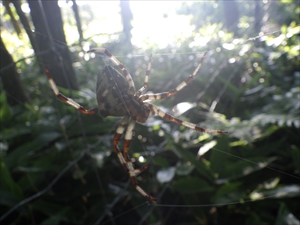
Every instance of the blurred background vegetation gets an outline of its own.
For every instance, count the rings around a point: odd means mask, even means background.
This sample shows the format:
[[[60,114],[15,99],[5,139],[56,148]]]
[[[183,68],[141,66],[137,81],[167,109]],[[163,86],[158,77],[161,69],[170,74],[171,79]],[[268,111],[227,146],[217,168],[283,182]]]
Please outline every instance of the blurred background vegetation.
[[[298,1],[244,1],[155,2],[51,1],[33,1],[3,0],[1,4],[1,73],[0,114],[1,126],[0,147],[1,173],[0,194],[1,224],[178,224],[182,225],[201,224],[293,225],[300,224],[300,151],[299,136],[300,119],[299,16],[300,9]],[[128,175],[124,171],[113,151],[112,139],[120,118],[82,115],[75,109],[56,99],[49,86],[43,68],[48,67],[61,92],[88,108],[96,107],[95,84],[98,75],[109,62],[105,56],[84,53],[93,47],[106,47],[127,67],[133,78],[137,89],[142,87],[149,54],[153,54],[152,70],[150,75],[149,90],[154,93],[170,90],[190,75],[206,50],[208,53],[200,70],[191,84],[175,96],[155,103],[161,108],[180,118],[210,129],[228,130],[227,135],[211,135],[199,133],[155,117],[150,117],[145,124],[136,126],[133,140],[130,147],[130,154],[137,168],[149,163],[149,168],[137,177],[139,185],[148,193],[159,198],[158,205],[152,205],[131,186]]]

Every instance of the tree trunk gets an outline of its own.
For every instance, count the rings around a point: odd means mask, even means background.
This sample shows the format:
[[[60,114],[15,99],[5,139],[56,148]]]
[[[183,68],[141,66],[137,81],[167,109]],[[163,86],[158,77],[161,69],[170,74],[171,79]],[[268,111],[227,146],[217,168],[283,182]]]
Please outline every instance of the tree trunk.
[[[71,57],[66,41],[63,28],[63,24],[60,9],[58,6],[57,1],[53,0],[49,1],[44,1],[28,0],[29,8],[30,6],[32,20],[34,25],[36,34],[35,38],[37,41],[37,45],[39,52],[43,52],[41,65],[48,67],[54,80],[58,86],[74,89],[78,89],[78,86],[75,74],[72,66],[72,62]]]
[[[7,13],[10,17],[10,19],[14,28],[14,29],[19,37],[21,33],[20,25],[19,27],[19,25],[14,15],[16,15],[11,11],[10,2],[6,0],[2,2],[4,3],[3,4],[5,8]]]
[[[223,0],[223,4],[225,19],[225,25],[227,29],[229,32],[233,32],[236,37],[238,28],[237,27],[239,20],[239,13],[237,4],[235,0]]]
[[[22,104],[26,102],[29,102],[29,99],[26,93],[21,81],[20,76],[17,72],[17,69],[13,60],[11,56],[5,47],[5,46],[0,35],[0,54],[1,58],[0,63],[1,73],[0,73],[3,86],[4,91],[5,90],[7,97],[7,101],[10,106],[13,106],[18,104]]]
[[[72,7],[76,21],[77,28],[79,36],[79,43],[82,49],[82,47],[83,35],[81,22],[78,8],[77,4],[75,0],[72,0],[73,4]]]
[[[133,16],[130,8],[129,1],[123,1],[121,0],[120,3],[121,13],[123,25],[123,33],[125,37],[125,39],[124,41],[126,46],[128,46],[128,50],[131,51],[132,47],[131,39],[132,37],[131,33],[132,27],[131,22],[133,18]]]
[[[41,62],[42,60],[38,53],[37,43],[33,34],[32,29],[29,23],[28,19],[25,14],[22,10],[21,8],[21,4],[20,0],[13,0],[10,2],[12,2],[15,8],[20,20],[22,24],[24,29],[28,36],[33,49],[35,53],[36,59],[37,57],[37,62]],[[40,72],[43,73],[44,69],[44,68],[40,63]]]

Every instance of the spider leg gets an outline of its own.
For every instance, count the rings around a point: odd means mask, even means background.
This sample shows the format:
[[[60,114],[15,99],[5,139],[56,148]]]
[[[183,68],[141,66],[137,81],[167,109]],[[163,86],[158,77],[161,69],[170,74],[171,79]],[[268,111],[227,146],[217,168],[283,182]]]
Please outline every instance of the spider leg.
[[[134,169],[129,155],[129,148],[131,140],[132,140],[133,130],[135,126],[135,120],[131,120],[128,124],[127,129],[125,136],[124,143],[124,149],[123,156],[125,160],[127,165],[130,164],[130,166],[128,166],[133,168],[133,169],[132,173],[133,171],[135,174],[139,174],[140,173],[149,167],[149,165],[146,165],[142,167],[139,169]]]
[[[154,94],[144,94],[139,97],[139,98],[141,101],[150,100],[157,100],[169,97],[174,95],[190,83],[193,79],[199,70],[205,57],[207,53],[208,52],[205,52],[199,63],[193,73],[192,73],[188,79],[180,83],[176,88],[171,90],[167,92],[158,93]]]
[[[131,76],[128,71],[120,61],[115,57],[105,48],[96,48],[94,49],[90,49],[87,53],[95,52],[99,52],[104,54],[117,66],[122,70],[122,72],[126,79],[129,85],[129,93],[133,95],[135,94],[135,88],[134,83]]]
[[[117,155],[121,164],[126,172],[130,171],[128,170],[126,162],[121,152],[118,147],[118,144],[121,137],[125,130],[126,126],[127,125],[129,121],[129,117],[127,116],[125,116],[122,120],[118,127],[117,128],[115,135],[113,139],[113,145],[114,151]]]
[[[127,128],[126,135],[125,133],[124,148],[124,157],[127,162],[131,162],[129,158],[128,157],[129,147],[131,139],[132,141],[133,132],[135,125],[135,120],[131,120],[128,125]]]
[[[148,84],[151,67],[152,61],[152,53],[149,57],[148,65],[147,68],[145,76],[145,78],[143,87],[142,87],[137,91],[135,95],[137,96],[141,96],[140,95],[145,93],[148,87]]]
[[[49,71],[48,68],[45,68],[45,71],[52,90],[53,90],[56,97],[68,104],[72,106],[78,110],[82,113],[91,115],[99,113],[98,112],[98,108],[89,109],[89,110],[86,109],[82,106],[76,102],[72,99],[67,97],[60,93],[54,81],[51,76]]]
[[[143,103],[151,109],[151,111],[155,113],[162,118],[167,120],[184,126],[197,131],[199,132],[214,133],[227,133],[229,132],[218,130],[210,130],[200,127],[195,124],[187,122],[174,117],[171,115],[164,112],[156,106],[152,104],[148,103]]]
[[[126,134],[125,132],[124,149],[124,157],[121,153],[117,153],[119,158],[121,163],[122,163],[120,158],[125,161],[128,172],[129,173],[132,184],[137,191],[145,197],[149,199],[153,202],[155,203],[157,199],[153,197],[146,193],[141,187],[137,185],[136,179],[136,175],[149,167],[148,165],[141,167],[143,168],[138,169],[134,169],[133,163],[131,161],[128,154],[130,142],[132,138],[133,130],[135,126],[135,122],[134,120],[130,120],[128,124]],[[122,126],[122,121],[117,130],[116,136],[118,132],[124,132],[125,127],[124,126],[124,122]],[[116,143],[114,138],[114,147]],[[120,137],[122,135],[119,135],[119,139]]]
[[[128,154],[130,141],[129,139],[126,145],[125,143],[126,141],[125,139],[124,146],[127,145],[128,147],[128,149],[126,149],[126,155],[124,152],[124,157],[121,151],[119,149],[118,144],[121,137],[124,132],[127,125],[127,124],[131,122],[128,116],[125,116],[122,120],[117,128],[115,135],[113,139],[113,145],[114,151],[117,155],[121,164],[123,167],[125,171],[129,173],[129,169],[127,166],[129,161],[132,165],[132,163],[129,158]],[[141,173],[143,171],[149,167],[150,166],[146,165],[139,169],[134,169],[135,174]]]

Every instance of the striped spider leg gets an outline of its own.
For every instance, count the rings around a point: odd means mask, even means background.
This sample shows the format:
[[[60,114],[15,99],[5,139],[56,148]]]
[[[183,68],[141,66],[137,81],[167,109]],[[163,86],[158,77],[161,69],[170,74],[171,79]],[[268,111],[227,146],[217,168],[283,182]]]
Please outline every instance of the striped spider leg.
[[[51,76],[48,68],[45,68],[46,76],[47,74],[48,81],[51,87],[51,88],[56,96],[58,98],[68,104],[72,106],[78,110],[82,113],[84,114],[93,115],[98,113],[98,108],[93,108],[88,110],[86,109],[82,106],[76,102],[72,99],[67,97],[60,93],[54,81]]]
[[[207,53],[208,52],[205,52],[196,68],[192,74],[188,79],[180,83],[176,88],[171,90],[167,92],[163,92],[154,94],[144,94],[140,96],[139,97],[140,100],[144,102],[146,100],[157,100],[169,97],[174,95],[177,93],[191,82],[199,70],[205,57]],[[147,83],[148,82],[148,78],[146,73],[145,83],[147,79]],[[150,69],[148,64],[148,69],[150,74]],[[146,86],[147,88],[147,85]]]
[[[123,167],[129,174],[132,184],[136,190],[140,193],[145,197],[149,199],[154,203],[156,203],[156,198],[153,197],[146,193],[141,187],[137,185],[136,179],[136,175],[140,173],[149,167],[149,165],[146,165],[138,169],[134,169],[133,163],[131,161],[128,154],[130,142],[132,138],[133,130],[135,126],[135,121],[130,119],[128,116],[125,116],[119,125],[116,132],[114,139],[114,150],[118,157]],[[124,147],[124,158],[118,147],[118,143],[120,138],[124,132],[126,127],[127,125],[127,129],[125,134]]]
[[[149,77],[151,69],[152,58],[152,54],[150,54],[147,68],[145,75],[144,84],[136,93],[135,96],[139,96],[138,97],[145,93],[147,91],[148,87]]]
[[[205,52],[201,59],[196,68],[193,72],[188,79],[180,83],[176,88],[166,92],[151,94],[143,94],[139,96],[140,101],[142,101],[147,107],[151,109],[152,114],[156,114],[162,118],[175,123],[182,125],[200,132],[215,133],[227,133],[227,132],[219,130],[210,130],[200,127],[195,124],[180,120],[180,119],[176,118],[171,115],[164,112],[156,106],[150,103],[144,101],[149,100],[157,100],[166,98],[174,95],[177,93],[190,83],[193,79],[199,70],[205,57],[207,53],[208,52]],[[148,81],[147,73],[146,74],[145,82]],[[149,70],[149,66],[148,64],[148,69],[147,71]]]

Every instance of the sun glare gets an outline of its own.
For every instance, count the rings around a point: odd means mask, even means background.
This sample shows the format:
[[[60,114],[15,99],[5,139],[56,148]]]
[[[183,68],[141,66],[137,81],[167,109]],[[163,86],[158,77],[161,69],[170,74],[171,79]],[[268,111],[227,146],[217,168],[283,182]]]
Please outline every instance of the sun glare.
[[[133,1],[130,4],[134,19],[133,18],[132,43],[135,45],[142,48],[144,44],[157,44],[159,48],[164,48],[169,44],[176,45],[176,38],[190,36],[194,28],[190,24],[190,17],[183,15],[176,15],[176,9],[183,3],[179,1],[149,1],[145,2]]]
[[[190,25],[190,21],[191,17],[187,15],[178,15],[176,12],[183,2],[179,1],[130,1],[130,6],[133,16],[132,24],[133,28],[131,31],[132,35],[132,44],[139,48],[148,48],[152,45],[155,45],[159,48],[164,48],[168,45],[177,46],[178,40],[186,38],[192,35],[194,27]],[[121,34],[123,29],[121,14],[120,1],[76,1],[79,7],[79,13],[82,18],[82,26],[85,38],[90,38],[97,43],[102,44],[114,41],[118,41],[120,32]],[[73,15],[72,8],[72,1],[59,0],[58,2],[64,21],[64,29],[66,33],[68,45],[78,42],[79,36],[75,22],[72,24],[67,23],[66,20],[75,21],[75,18],[69,20],[71,15]],[[21,5],[23,12],[30,13],[30,9],[27,2]],[[8,32],[2,32],[1,37],[12,35]],[[16,51],[15,47],[10,51]],[[193,2],[186,2],[186,4],[190,4]],[[24,50],[22,54],[24,55]]]
[[[148,45],[156,44],[160,48],[165,48],[168,44],[172,45],[176,45],[178,38],[182,38],[190,36],[195,27],[190,25],[190,17],[185,15],[176,15],[176,9],[183,3],[179,1],[130,1],[130,7],[133,15],[132,43],[138,47],[148,47]],[[110,34],[122,31],[122,23],[121,19],[119,1],[113,1],[109,2],[105,1],[78,1],[79,5],[87,4],[90,5],[94,12],[95,21],[89,25],[86,35],[91,36],[98,33],[105,33]],[[101,43],[105,43],[103,37],[101,39]]]

